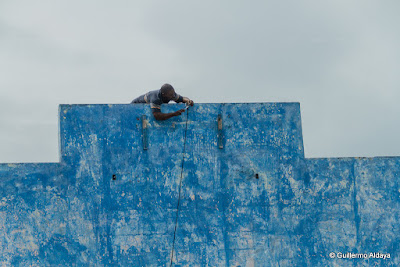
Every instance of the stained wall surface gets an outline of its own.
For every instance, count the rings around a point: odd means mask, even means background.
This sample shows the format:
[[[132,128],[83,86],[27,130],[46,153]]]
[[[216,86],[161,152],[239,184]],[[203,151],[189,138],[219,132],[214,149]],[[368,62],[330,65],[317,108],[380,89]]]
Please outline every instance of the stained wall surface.
[[[177,266],[398,266],[400,215],[400,157],[358,158],[331,158],[307,159],[304,155],[299,103],[230,103],[226,104],[197,104],[182,115],[165,121],[155,121],[148,105],[60,105],[60,163],[36,163],[0,164],[0,265],[5,266],[167,266]],[[341,252],[344,256],[348,253],[381,253],[367,259],[339,259]],[[164,112],[171,112],[183,107],[182,103],[162,106]],[[389,253],[389,259],[376,258]],[[330,252],[335,252],[335,258],[330,257]]]

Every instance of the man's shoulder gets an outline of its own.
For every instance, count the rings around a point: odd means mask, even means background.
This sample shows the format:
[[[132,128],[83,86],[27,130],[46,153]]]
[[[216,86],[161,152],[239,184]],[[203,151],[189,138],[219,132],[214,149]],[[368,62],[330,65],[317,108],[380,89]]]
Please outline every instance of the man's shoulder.
[[[152,90],[154,91],[149,91],[147,94],[147,98],[149,102],[154,103],[160,104],[162,103],[159,92],[161,91],[159,90]]]
[[[159,97],[159,94],[160,90],[151,90],[153,91],[149,91],[147,94],[148,96],[153,97]]]
[[[149,95],[158,95],[160,91],[160,89],[156,90],[152,90],[147,93]]]

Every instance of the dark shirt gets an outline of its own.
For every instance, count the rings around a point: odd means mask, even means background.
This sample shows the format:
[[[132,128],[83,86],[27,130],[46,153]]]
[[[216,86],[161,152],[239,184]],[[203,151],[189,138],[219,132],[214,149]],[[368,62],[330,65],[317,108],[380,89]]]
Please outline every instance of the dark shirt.
[[[131,104],[138,103],[150,103],[151,110],[154,112],[161,112],[161,104],[170,102],[162,98],[161,90],[160,89],[158,90],[154,90],[147,93],[138,97],[131,102]],[[176,98],[173,100],[177,103],[179,103],[183,102],[183,97],[178,94],[176,94]]]

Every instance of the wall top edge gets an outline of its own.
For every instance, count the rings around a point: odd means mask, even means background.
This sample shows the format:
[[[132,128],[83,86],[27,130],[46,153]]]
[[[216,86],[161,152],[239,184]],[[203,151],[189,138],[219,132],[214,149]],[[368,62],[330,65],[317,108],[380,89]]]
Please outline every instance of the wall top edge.
[[[258,104],[271,105],[298,105],[301,103],[299,102],[233,102],[231,103],[195,103],[195,105],[251,105],[255,104],[260,105]],[[97,103],[95,104],[59,104],[59,106],[112,106],[116,105],[121,106],[129,106],[134,104],[126,103]],[[172,102],[168,105],[175,104],[179,104],[177,103]],[[143,105],[147,105],[145,104],[140,104]],[[137,104],[136,104],[134,105],[139,105]]]

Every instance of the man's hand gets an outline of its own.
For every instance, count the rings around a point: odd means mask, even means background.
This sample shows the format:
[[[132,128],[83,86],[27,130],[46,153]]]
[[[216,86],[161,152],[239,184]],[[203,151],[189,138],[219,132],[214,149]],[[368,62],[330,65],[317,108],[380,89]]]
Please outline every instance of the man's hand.
[[[182,109],[175,112],[169,113],[153,112],[154,118],[157,120],[165,120],[175,116],[180,116],[184,111],[185,113],[186,109]]]
[[[180,109],[182,110],[179,110],[175,112],[169,113],[153,112],[154,118],[157,120],[164,120],[168,119],[172,117],[181,115],[181,113],[185,112],[185,109]]]
[[[187,97],[183,97],[183,102],[187,104],[188,105],[193,106],[194,104],[194,102],[188,98]]]
[[[175,112],[174,113],[175,116],[177,116],[181,115],[181,113],[185,112],[185,109],[180,109],[182,110],[179,110]]]

